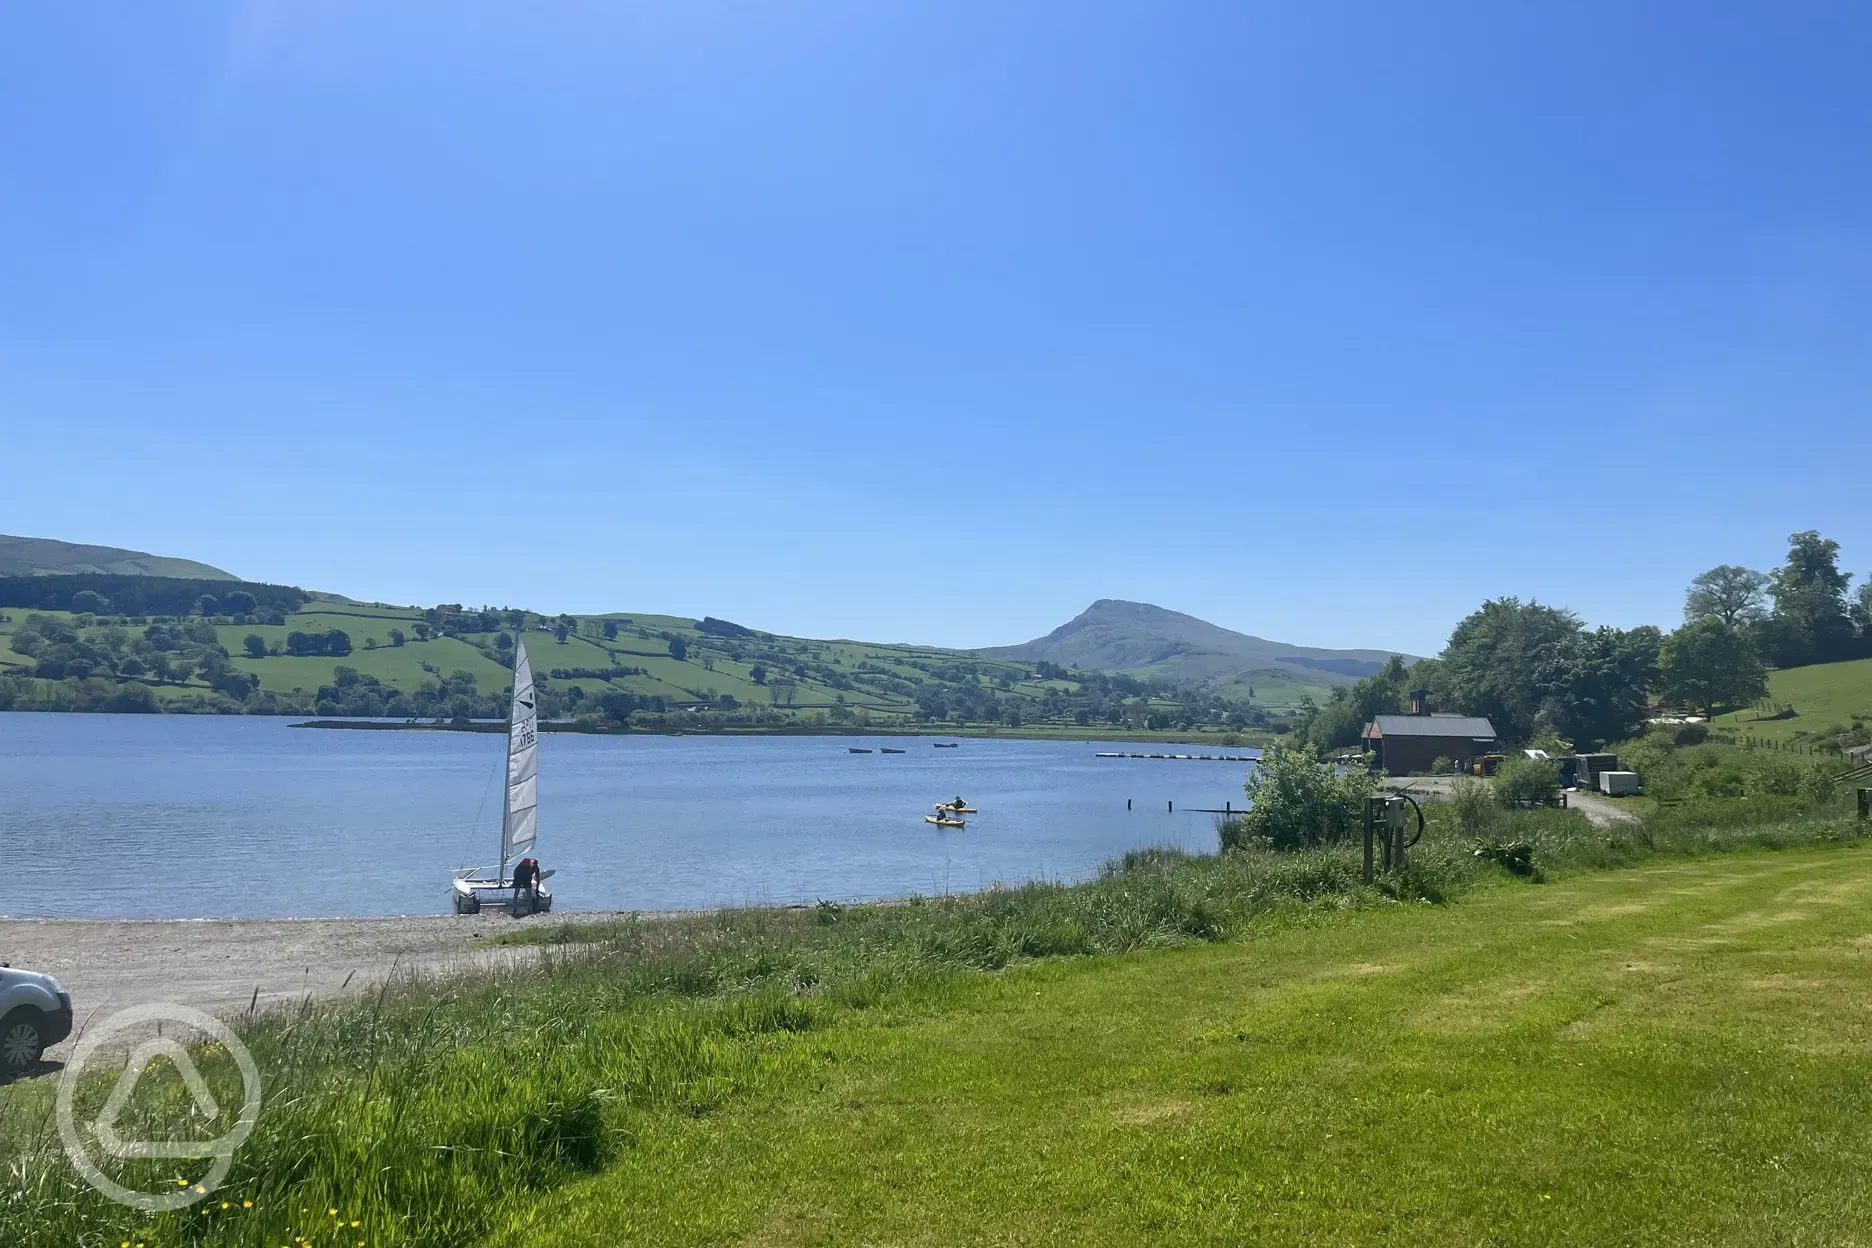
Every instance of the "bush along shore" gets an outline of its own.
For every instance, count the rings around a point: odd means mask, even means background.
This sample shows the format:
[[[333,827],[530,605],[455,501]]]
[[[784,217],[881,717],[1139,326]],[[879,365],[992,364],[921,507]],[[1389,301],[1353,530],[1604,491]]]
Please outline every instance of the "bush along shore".
[[[1747,802],[1676,807],[1610,835],[1569,810],[1514,810],[1473,799],[1430,808],[1430,826],[1404,870],[1362,883],[1360,846],[1345,838],[1275,850],[1265,820],[1224,828],[1230,850],[1205,856],[1164,849],[1133,852],[1081,885],[1034,883],[967,896],[908,899],[900,904],[752,910],[527,929],[503,938],[519,948],[511,964],[470,977],[404,977],[368,997],[237,1020],[267,1090],[257,1126],[216,1193],[183,1211],[139,1214],[101,1198],[66,1163],[53,1122],[49,1079],[0,1089],[0,1156],[9,1189],[0,1209],[0,1241],[16,1248],[273,1244],[466,1245],[552,1191],[629,1159],[671,1123],[760,1099],[787,1077],[772,1060],[775,1044],[875,1008],[935,1012],[976,978],[1025,961],[1117,955],[1157,947],[1249,940],[1361,910],[1443,904],[1474,888],[1529,888],[1528,876],[1634,864],[1648,857],[1818,845],[1857,839],[1862,827],[1838,800],[1772,810]],[[186,1093],[176,1081],[145,1080],[118,1123],[126,1139],[138,1123],[171,1122]],[[113,1172],[132,1188],[187,1190],[208,1163],[132,1159]],[[226,1114],[240,1102],[240,1080],[227,1054],[209,1045],[195,1055]],[[115,1079],[89,1076],[78,1090],[81,1121],[108,1096]]]

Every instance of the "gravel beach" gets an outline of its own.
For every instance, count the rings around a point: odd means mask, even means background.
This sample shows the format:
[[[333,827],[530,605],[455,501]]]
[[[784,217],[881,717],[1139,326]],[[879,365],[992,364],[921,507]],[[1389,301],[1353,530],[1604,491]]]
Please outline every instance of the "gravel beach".
[[[614,919],[611,913],[546,914],[519,919],[491,911],[475,916],[417,916],[361,919],[132,921],[0,919],[0,962],[55,975],[73,994],[79,1027],[128,1006],[150,1002],[183,1004],[221,1015],[245,1011],[257,990],[260,1007],[369,990],[393,973],[408,970],[435,972],[487,964],[495,959],[527,955],[528,949],[493,949],[491,940],[523,926]],[[69,1040],[47,1054],[56,1061],[72,1046]]]

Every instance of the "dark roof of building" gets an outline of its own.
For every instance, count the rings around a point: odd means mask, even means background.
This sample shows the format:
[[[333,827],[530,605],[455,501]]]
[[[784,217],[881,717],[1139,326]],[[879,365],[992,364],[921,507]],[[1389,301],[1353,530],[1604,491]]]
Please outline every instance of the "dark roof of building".
[[[1414,715],[1387,714],[1376,716],[1374,722],[1380,734],[1385,737],[1433,737],[1437,738],[1494,739],[1496,733],[1490,721],[1484,717],[1433,714],[1420,716]]]

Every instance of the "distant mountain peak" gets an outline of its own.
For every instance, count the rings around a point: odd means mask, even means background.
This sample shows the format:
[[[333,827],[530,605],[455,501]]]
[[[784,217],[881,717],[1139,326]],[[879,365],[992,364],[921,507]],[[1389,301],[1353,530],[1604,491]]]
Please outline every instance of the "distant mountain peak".
[[[986,649],[978,652],[990,657],[1051,662],[1084,670],[1133,672],[1195,682],[1226,683],[1246,680],[1249,675],[1280,677],[1314,686],[1345,684],[1377,671],[1395,652],[1380,650],[1343,650],[1293,645],[1236,632],[1183,613],[1153,604],[1103,597],[1047,635],[1020,645]]]

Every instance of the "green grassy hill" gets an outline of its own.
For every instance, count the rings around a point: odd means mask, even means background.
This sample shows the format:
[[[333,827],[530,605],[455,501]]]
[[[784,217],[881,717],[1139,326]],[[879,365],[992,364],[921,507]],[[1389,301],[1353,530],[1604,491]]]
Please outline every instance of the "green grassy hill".
[[[561,717],[706,715],[722,723],[663,722],[664,728],[938,725],[1113,733],[1284,730],[1289,713],[1378,668],[1390,652],[1298,647],[1248,636],[1148,604],[1103,600],[1061,629],[1027,645],[974,651],[777,635],[720,621],[655,614],[544,617],[523,611],[400,607],[281,585],[239,581],[209,565],[117,548],[0,535],[0,709],[139,710],[457,717],[498,714],[495,701],[510,684],[511,640],[500,635],[522,623],[549,714]],[[35,617],[57,635],[20,637]]]
[[[1236,698],[1129,679],[936,648],[786,637],[716,621],[661,615],[526,617],[522,636],[554,717],[600,716],[620,705],[662,727],[707,728],[710,723],[666,717],[699,716],[756,727],[949,725],[1082,734],[1250,730],[1308,690],[1274,674],[1248,708],[1245,686]],[[157,669],[148,634],[190,629],[227,653],[226,665],[257,680],[247,710],[335,715],[489,715],[511,682],[509,641],[517,614],[399,607],[318,595],[291,613],[238,617],[114,617],[9,609],[0,613],[0,676],[33,677],[57,670],[69,695],[73,680],[147,685],[160,705],[173,709],[232,710],[226,681],[215,683],[215,657],[194,641],[162,651],[168,661],[194,660],[195,671],[174,677]],[[33,618],[67,637],[68,645],[36,645],[38,663],[12,644]],[[344,653],[305,653],[300,633],[323,641],[336,630],[344,634]],[[24,703],[61,693],[54,681],[34,679]],[[136,709],[112,703],[69,709]],[[248,639],[257,638],[262,655],[251,654]]]
[[[1716,729],[1780,743],[1814,743],[1833,740],[1850,731],[1855,723],[1872,723],[1872,658],[1782,670],[1771,673],[1769,697],[1759,706],[1717,717]]]
[[[114,547],[78,544],[51,539],[0,535],[0,576],[94,573],[228,580],[236,579],[231,573],[193,560],[153,555],[143,552]]]

